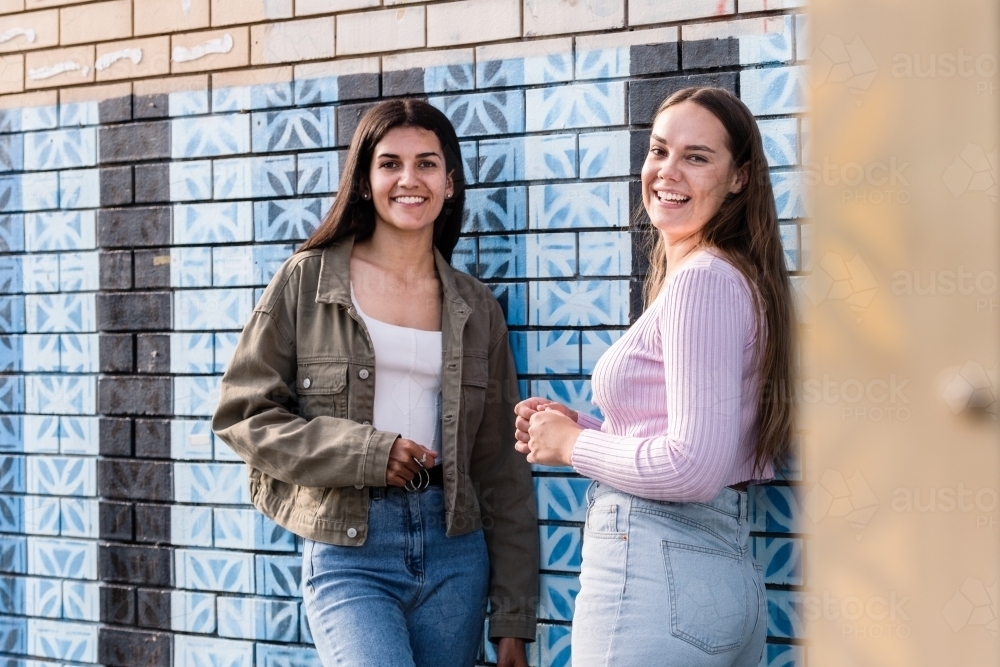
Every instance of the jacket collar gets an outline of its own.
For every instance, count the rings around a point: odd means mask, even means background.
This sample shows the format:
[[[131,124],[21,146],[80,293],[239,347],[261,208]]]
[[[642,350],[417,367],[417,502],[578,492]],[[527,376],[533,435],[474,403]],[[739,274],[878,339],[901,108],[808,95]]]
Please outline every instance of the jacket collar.
[[[352,303],[350,287],[350,259],[355,239],[353,235],[325,247],[322,252],[319,280],[317,290],[316,303],[335,303],[350,307]],[[451,309],[469,311],[468,305],[459,293],[455,278],[455,272],[435,246],[433,249],[437,271],[442,284],[442,291],[446,306],[451,303]]]

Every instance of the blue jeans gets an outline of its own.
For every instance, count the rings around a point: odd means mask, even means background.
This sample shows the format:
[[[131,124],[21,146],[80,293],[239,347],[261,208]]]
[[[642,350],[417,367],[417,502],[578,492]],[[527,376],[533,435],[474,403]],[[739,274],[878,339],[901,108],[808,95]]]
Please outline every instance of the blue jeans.
[[[572,662],[575,667],[756,667],[761,659],[766,635],[766,601],[763,580],[750,552],[746,494],[726,487],[708,503],[673,503],[642,499],[598,482],[592,483],[582,552],[581,589],[577,598],[572,630]]]
[[[338,546],[305,540],[303,559],[303,598],[314,642],[324,666],[378,667],[473,666],[481,643],[487,603],[489,561],[482,530],[450,538],[445,535],[444,497],[441,487],[432,487],[419,494],[391,488],[374,490],[370,501],[368,538],[362,547]]]

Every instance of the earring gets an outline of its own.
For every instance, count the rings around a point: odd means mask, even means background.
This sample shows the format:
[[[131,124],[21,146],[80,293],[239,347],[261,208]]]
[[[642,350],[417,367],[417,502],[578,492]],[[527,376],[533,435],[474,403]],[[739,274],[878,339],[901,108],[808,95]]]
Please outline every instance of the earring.
[[[451,199],[452,195],[452,193],[448,192],[450,193],[446,193],[445,198],[447,199]]]
[[[365,192],[366,193],[362,193],[362,197],[364,200],[368,200],[370,196],[369,193]]]

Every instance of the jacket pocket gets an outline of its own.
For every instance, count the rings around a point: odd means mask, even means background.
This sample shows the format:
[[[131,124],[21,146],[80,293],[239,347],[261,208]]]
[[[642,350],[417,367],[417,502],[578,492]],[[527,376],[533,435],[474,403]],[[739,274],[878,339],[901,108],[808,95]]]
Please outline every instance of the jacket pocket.
[[[308,420],[320,416],[330,416],[340,418],[347,418],[347,363],[299,363],[297,370],[296,391],[299,397],[300,414]]]
[[[478,430],[483,414],[486,399],[489,376],[487,359],[482,357],[465,355],[462,362],[462,376],[461,380],[462,388],[463,414],[466,432],[471,440]]]

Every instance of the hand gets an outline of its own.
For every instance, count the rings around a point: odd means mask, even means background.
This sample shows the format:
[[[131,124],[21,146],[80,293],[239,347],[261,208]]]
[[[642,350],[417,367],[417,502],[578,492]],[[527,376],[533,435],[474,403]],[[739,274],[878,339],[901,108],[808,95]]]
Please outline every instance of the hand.
[[[497,649],[497,667],[528,667],[525,649],[525,640],[518,638],[500,638]]]
[[[541,409],[548,409],[557,411],[569,417],[575,422],[577,421],[578,413],[559,403],[538,397],[532,397],[518,403],[514,409],[516,416],[516,425],[515,437],[520,442],[528,442],[528,426],[531,416]]]
[[[515,450],[527,454],[527,462],[553,466],[571,466],[573,450],[580,432],[584,430],[562,412],[554,408],[543,407],[529,418],[527,432],[529,438],[526,442],[520,441],[515,444]]]
[[[390,450],[386,473],[386,485],[402,487],[416,476],[421,468],[431,468],[434,464],[438,454],[408,439],[398,437],[394,442]],[[418,462],[426,455],[422,465]]]

